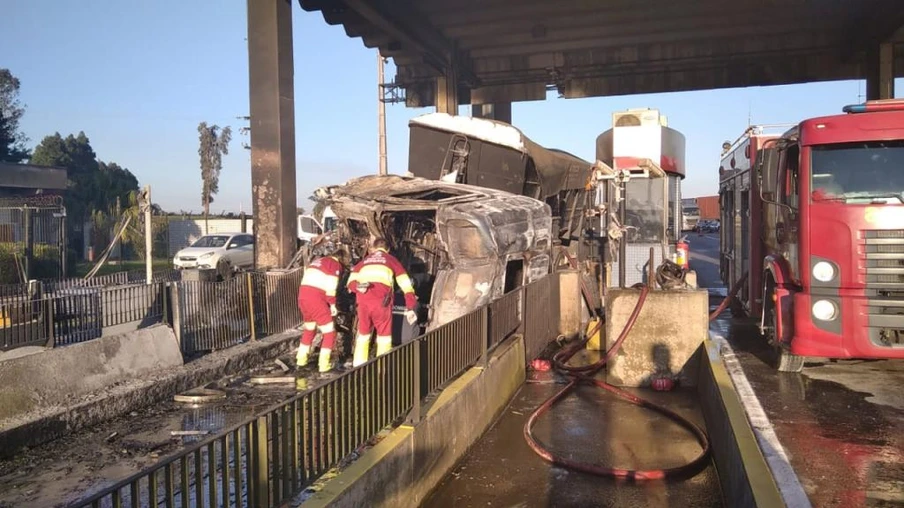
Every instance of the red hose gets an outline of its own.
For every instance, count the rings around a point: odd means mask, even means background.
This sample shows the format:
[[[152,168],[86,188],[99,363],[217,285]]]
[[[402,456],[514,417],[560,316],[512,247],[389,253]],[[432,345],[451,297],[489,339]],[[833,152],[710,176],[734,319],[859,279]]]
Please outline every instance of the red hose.
[[[592,378],[617,352],[635,324],[649,291],[648,286],[643,286],[634,308],[622,331],[615,342],[600,360],[592,364],[583,366],[571,366],[566,364],[589,340],[600,328],[601,322],[581,341],[556,353],[553,358],[553,366],[570,377],[570,381],[566,386],[543,403],[531,414],[523,428],[524,438],[533,451],[549,463],[569,469],[600,476],[638,480],[657,480],[669,478],[686,477],[696,473],[706,464],[711,448],[710,443],[703,429],[686,418],[662,406],[649,401],[602,381]],[[636,470],[607,467],[573,460],[554,455],[532,436],[532,430],[537,420],[557,403],[568,395],[580,383],[591,384],[607,391],[630,403],[655,411],[669,418],[692,433],[701,447],[701,453],[691,461],[683,465],[665,469]],[[718,308],[709,317],[711,322],[724,309],[747,277],[746,272],[730,291]]]

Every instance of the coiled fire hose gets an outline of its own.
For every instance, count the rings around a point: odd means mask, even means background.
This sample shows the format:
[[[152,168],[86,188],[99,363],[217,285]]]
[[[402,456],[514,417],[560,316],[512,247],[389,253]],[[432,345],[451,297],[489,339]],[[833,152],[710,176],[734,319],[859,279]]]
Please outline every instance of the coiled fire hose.
[[[606,352],[600,360],[592,364],[581,366],[571,366],[567,363],[589,340],[601,327],[602,321],[583,339],[575,344],[556,353],[553,358],[553,367],[571,378],[566,386],[543,403],[531,414],[523,428],[524,438],[533,451],[549,463],[568,469],[600,476],[637,480],[656,480],[689,476],[698,472],[706,464],[711,448],[709,440],[702,428],[684,417],[666,408],[602,381],[593,378],[606,364],[616,354],[638,318],[650,288],[645,285],[640,289],[638,300],[622,331],[613,345]],[[569,459],[555,455],[534,438],[532,430],[537,420],[557,403],[571,393],[580,384],[590,384],[607,391],[630,403],[655,411],[672,420],[692,433],[701,447],[701,452],[691,461],[683,465],[665,469],[628,469],[608,467]],[[710,314],[709,321],[714,320],[728,305],[730,301],[747,279],[747,272],[734,285],[714,312]]]

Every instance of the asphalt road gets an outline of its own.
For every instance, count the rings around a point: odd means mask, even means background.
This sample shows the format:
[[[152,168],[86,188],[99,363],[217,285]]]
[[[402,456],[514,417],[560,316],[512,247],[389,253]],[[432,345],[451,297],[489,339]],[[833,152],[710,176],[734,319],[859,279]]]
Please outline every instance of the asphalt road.
[[[812,359],[800,374],[777,373],[773,367],[773,352],[759,334],[754,319],[730,319],[726,313],[713,325],[725,332],[752,386],[813,505],[819,507],[904,506],[904,361],[880,361]],[[690,265],[698,274],[699,285],[706,287],[723,287],[718,274],[718,235],[688,236],[691,248]]]

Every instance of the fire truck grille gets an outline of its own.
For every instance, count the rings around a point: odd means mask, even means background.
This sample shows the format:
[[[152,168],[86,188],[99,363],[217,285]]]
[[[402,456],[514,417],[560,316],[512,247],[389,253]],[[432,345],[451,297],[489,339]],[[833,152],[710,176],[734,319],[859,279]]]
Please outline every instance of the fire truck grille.
[[[904,230],[870,230],[864,232],[865,251],[866,282],[867,288],[882,289],[895,289],[904,287]]]
[[[873,300],[868,302],[867,312],[868,314],[870,338],[876,345],[884,347],[904,347],[904,301],[898,300]]]

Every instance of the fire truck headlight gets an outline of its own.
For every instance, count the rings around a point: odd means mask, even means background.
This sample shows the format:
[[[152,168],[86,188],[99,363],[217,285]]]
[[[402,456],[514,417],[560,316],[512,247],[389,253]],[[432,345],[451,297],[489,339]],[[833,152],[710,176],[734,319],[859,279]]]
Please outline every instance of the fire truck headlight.
[[[815,318],[824,321],[833,321],[837,316],[837,309],[834,303],[828,300],[817,300],[812,307],[812,313]]]
[[[824,261],[820,261],[815,264],[812,271],[813,277],[822,282],[828,282],[834,279],[836,275],[835,267],[831,263]]]

